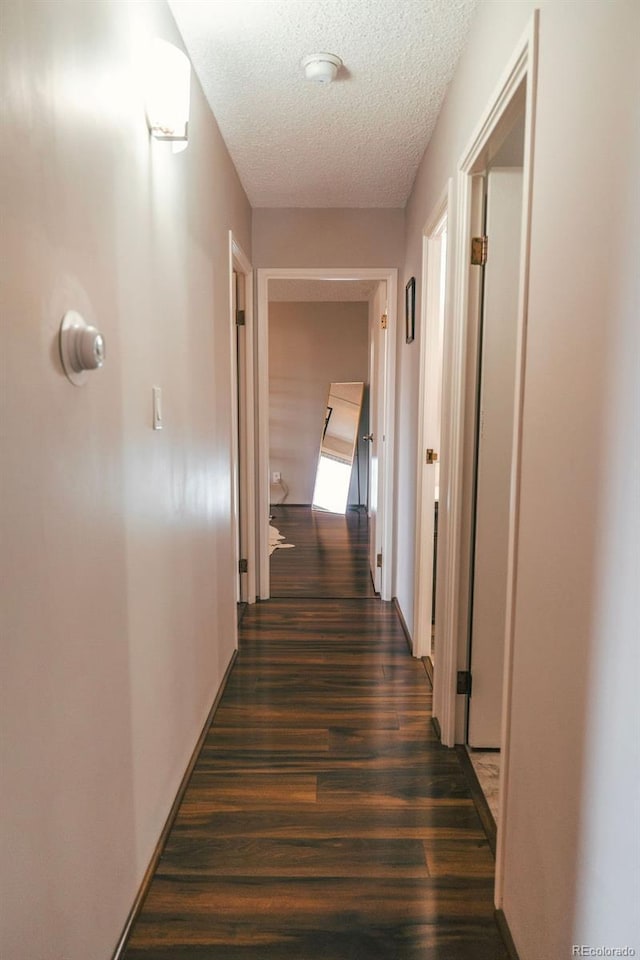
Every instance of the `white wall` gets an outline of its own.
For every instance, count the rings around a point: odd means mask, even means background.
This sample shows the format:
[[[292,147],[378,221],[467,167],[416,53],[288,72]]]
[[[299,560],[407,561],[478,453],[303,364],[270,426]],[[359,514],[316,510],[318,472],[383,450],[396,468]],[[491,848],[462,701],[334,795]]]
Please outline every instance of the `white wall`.
[[[258,208],[253,211],[253,267],[287,268],[306,267],[399,267],[402,263],[404,247],[404,210],[390,208],[372,209],[351,208],[347,209],[322,208],[282,209]]]
[[[312,504],[320,443],[330,382],[368,381],[368,304],[359,302],[272,302],[269,306],[269,409],[270,471],[279,470],[289,492],[286,502],[290,504]],[[367,476],[364,469],[366,457],[361,459],[363,469],[361,475],[362,504],[366,502]],[[352,484],[350,503],[358,501]]]
[[[2,252],[2,651],[2,927],[0,954],[10,960],[107,960],[114,949],[190,755],[233,651],[235,610],[230,521],[228,278],[228,229],[232,226],[245,250],[250,251],[250,208],[195,77],[192,84],[191,142],[186,152],[174,156],[169,145],[149,140],[137,77],[138,43],[153,35],[178,40],[165,3],[87,2],[37,3],[8,0],[2,8]],[[107,364],[80,390],[65,380],[58,357],[57,330],[64,311],[74,307],[99,326],[106,338]],[[151,385],[164,388],[164,431],[151,431]]]
[[[638,723],[637,700],[639,618],[637,600],[639,523],[638,492],[638,278],[639,249],[637,171],[639,165],[637,95],[639,76],[636,48],[640,8],[627,0],[581,4],[541,0],[540,46],[533,191],[530,286],[524,408],[520,543],[517,561],[517,595],[509,792],[505,832],[504,910],[522,960],[569,957],[572,943],[640,948],[638,921]],[[481,2],[467,49],[463,54],[408,204],[405,275],[419,277],[422,229],[470,139],[511,53],[534,11],[534,3]],[[398,524],[398,583],[411,582],[414,481],[414,428],[410,417],[398,423],[399,467],[398,497],[408,510]],[[418,352],[399,346],[399,410],[410,411],[415,402]],[[410,588],[398,598],[409,624],[414,599]]]

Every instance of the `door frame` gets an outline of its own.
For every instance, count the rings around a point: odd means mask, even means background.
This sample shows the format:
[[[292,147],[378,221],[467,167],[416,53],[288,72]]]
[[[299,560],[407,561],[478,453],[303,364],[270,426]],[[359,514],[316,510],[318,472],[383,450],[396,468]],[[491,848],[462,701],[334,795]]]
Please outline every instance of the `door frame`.
[[[387,285],[387,345],[385,371],[386,389],[384,456],[382,471],[383,498],[379,508],[378,521],[381,525],[382,553],[388,560],[383,564],[380,595],[383,600],[392,600],[394,570],[393,544],[395,381],[397,315],[397,268],[350,268],[261,268],[257,269],[257,332],[256,336],[257,356],[257,493],[258,515],[256,519],[256,528],[258,535],[258,594],[261,600],[270,597],[269,554],[269,361],[268,284],[271,279],[371,280],[385,281]]]
[[[497,842],[495,904],[502,909],[504,868],[504,826],[507,814],[514,636],[519,519],[519,497],[528,300],[539,15],[535,10],[505,69],[458,164],[456,191],[455,253],[450,343],[445,345],[445,379],[442,454],[448,465],[446,488],[440,504],[445,501],[446,546],[442,566],[443,588],[437,595],[442,611],[442,631],[434,677],[434,703],[438,701],[441,711],[438,717],[444,745],[452,746],[461,739],[460,731],[464,729],[465,697],[456,693],[458,669],[465,669],[469,598],[461,588],[462,575],[472,547],[462,535],[464,498],[463,473],[466,464],[465,433],[465,409],[468,389],[474,389],[467,379],[467,347],[470,325],[475,322],[479,306],[479,285],[473,281],[470,266],[471,229],[476,209],[474,179],[486,163],[490,138],[509,124],[524,89],[525,131],[523,174],[523,198],[517,332],[515,405],[511,483],[503,701],[501,775]]]
[[[425,332],[420,341],[420,353],[416,503],[415,586],[414,591],[414,626],[412,646],[413,655],[417,657],[427,656],[431,649],[430,639],[432,630],[432,612],[433,554],[432,545],[427,544],[423,535],[424,514],[424,490],[427,473],[425,454],[427,443],[425,410],[430,389],[436,369],[434,362],[434,349],[438,335],[439,306],[435,304],[430,279],[435,245],[442,246],[439,229],[442,219],[447,215],[446,270],[444,280],[444,326],[446,331],[451,300],[451,235],[450,220],[453,198],[453,180],[449,179],[423,230],[421,282],[421,320],[420,329]],[[444,341],[439,361],[444,370]],[[427,554],[431,549],[431,563]],[[442,403],[440,414],[442,423]]]
[[[248,569],[241,586],[239,601],[254,603],[257,597],[257,564],[255,522],[255,441],[254,352],[253,267],[243,250],[229,229],[229,287],[231,430],[231,503],[234,584],[238,582],[239,561],[243,552],[248,560]],[[244,390],[239,395],[236,320],[233,307],[234,302],[233,279],[234,270],[244,282],[244,297],[245,325],[239,328],[244,336],[243,378]],[[239,449],[238,399],[240,401],[244,423],[242,450]]]
[[[382,537],[384,508],[385,478],[380,468],[384,463],[385,424],[387,419],[386,402],[387,381],[385,361],[389,344],[389,330],[382,325],[382,318],[388,315],[388,292],[386,283],[378,282],[368,302],[368,355],[369,417],[368,436],[372,439],[367,445],[367,504],[369,551],[369,568],[374,591],[379,597],[382,589],[382,575],[384,571],[384,546]]]

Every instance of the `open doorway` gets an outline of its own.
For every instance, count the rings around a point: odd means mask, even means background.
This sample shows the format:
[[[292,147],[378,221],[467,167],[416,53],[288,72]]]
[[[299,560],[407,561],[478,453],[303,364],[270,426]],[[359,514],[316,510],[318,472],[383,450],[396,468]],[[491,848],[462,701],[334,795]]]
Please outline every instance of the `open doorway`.
[[[474,269],[478,272],[479,296],[476,339],[476,403],[473,436],[473,464],[467,670],[466,748],[494,824],[498,819],[501,764],[503,696],[507,611],[512,462],[516,407],[516,380],[518,340],[518,307],[523,206],[524,102],[508,128],[489,140],[485,170],[474,177],[475,207],[482,209],[481,239]]]
[[[369,434],[369,303],[377,285],[375,281],[313,281],[279,279],[269,282],[269,441],[270,597],[343,598],[374,597],[373,585],[367,567],[368,545],[368,468],[369,446],[363,438]]]
[[[316,284],[347,290],[348,285],[366,284],[364,373],[356,379],[352,373],[326,374],[323,381],[319,420],[311,432],[310,441],[314,451],[305,463],[312,463],[311,477],[314,481],[327,404],[330,383],[362,382],[364,399],[351,475],[350,503],[366,522],[367,534],[367,563],[371,559],[371,580],[376,592],[384,599],[391,600],[392,547],[393,449],[395,355],[395,331],[397,284],[396,270],[359,268],[354,270],[340,269],[279,269],[258,271],[258,368],[259,468],[258,516],[260,571],[260,598],[267,599],[270,595],[270,514],[284,503],[294,504],[297,498],[288,477],[272,459],[273,452],[270,439],[270,338],[269,305],[275,285],[286,282],[300,283],[309,288]],[[321,358],[308,345],[306,351],[313,363]],[[340,346],[335,341],[330,345],[333,356],[340,353]],[[337,303],[346,301],[344,292],[334,296]],[[304,501],[311,503],[313,487]],[[308,295],[308,302],[320,299]]]

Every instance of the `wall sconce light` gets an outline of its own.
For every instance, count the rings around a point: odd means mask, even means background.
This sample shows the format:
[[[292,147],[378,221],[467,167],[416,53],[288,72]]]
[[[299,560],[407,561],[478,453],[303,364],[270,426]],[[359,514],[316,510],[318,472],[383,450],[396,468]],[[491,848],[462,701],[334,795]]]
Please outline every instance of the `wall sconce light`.
[[[60,356],[64,371],[70,382],[77,386],[82,386],[86,379],[86,371],[99,369],[103,367],[105,359],[105,344],[103,335],[92,325],[88,325],[84,319],[77,311],[69,310],[65,314],[62,320],[59,332],[59,340]]]
[[[146,76],[146,114],[150,131],[154,137],[160,140],[177,141],[187,141],[190,100],[190,81],[191,67],[190,62],[184,52],[166,41],[159,39],[154,39],[149,48]]]

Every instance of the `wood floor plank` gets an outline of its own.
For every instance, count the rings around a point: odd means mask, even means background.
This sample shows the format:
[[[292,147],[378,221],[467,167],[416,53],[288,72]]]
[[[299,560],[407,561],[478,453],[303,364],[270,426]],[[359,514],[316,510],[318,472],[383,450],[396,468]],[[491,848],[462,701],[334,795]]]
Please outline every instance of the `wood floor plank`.
[[[129,958],[183,956],[288,958],[319,960],[346,958],[445,958],[507,960],[507,954],[496,937],[486,879],[468,881],[473,896],[463,896],[454,881],[402,879],[345,880],[341,878],[281,880],[270,878],[233,878],[216,880],[159,878],[140,926],[146,944],[140,947],[132,946]],[[172,918],[170,931],[163,921],[169,911]],[[208,952],[194,952],[205,946]]]
[[[177,922],[166,938],[155,937],[148,945],[134,947],[129,954],[131,960],[241,960],[266,957],[270,960],[353,960],[476,960],[507,960],[507,953],[492,940],[493,921],[440,919],[435,924],[385,925],[372,923],[364,930],[348,917],[340,917],[333,923],[296,929],[283,928],[278,914],[270,925],[267,920],[258,934],[233,921],[227,922],[223,917],[213,930],[210,924],[199,925],[196,921],[190,926],[188,943],[182,941],[183,932]]]
[[[298,599],[294,596],[249,606],[242,619],[238,657],[170,834],[146,900],[125,951],[125,960],[506,960],[508,956],[493,917],[493,861],[458,758],[437,741],[430,720],[431,691],[422,664],[411,657],[393,605],[368,597]]]
[[[487,838],[458,838],[454,840],[448,839],[435,839],[425,844],[425,851],[430,875],[437,877],[457,877],[463,879],[470,877],[483,877],[492,878],[494,874],[495,863]]]
[[[201,794],[208,796],[214,795],[219,802],[232,804],[257,802],[261,804],[282,802],[301,803],[315,803],[317,798],[317,776],[308,774],[275,772],[271,770],[258,777],[252,772],[219,773],[198,765],[194,771],[189,784],[194,796]]]
[[[347,800],[365,805],[388,805],[404,804],[419,805],[427,800],[442,797],[464,797],[468,795],[468,788],[464,776],[459,770],[451,769],[447,762],[445,771],[432,761],[428,772],[394,770],[372,771],[359,769],[321,774],[318,781],[318,800],[322,802],[343,801]]]
[[[205,797],[189,792],[185,798],[174,826],[174,832],[200,832],[203,837],[211,835],[236,839],[255,837],[293,839],[300,837],[318,840],[343,837],[359,838],[440,840],[483,839],[485,835],[472,799],[456,800],[438,798],[415,806],[394,805],[370,808],[347,802],[293,807],[289,804],[258,806],[245,804],[236,810],[221,809],[215,796]],[[252,870],[249,862],[246,870]]]
[[[425,878],[429,876],[424,847],[421,841],[408,839],[333,837],[320,840],[259,838],[238,840],[212,838],[203,840],[201,836],[177,833],[166,847],[161,876],[183,876],[185,859],[189,862],[191,876],[206,877],[247,876],[247,863],[251,863],[251,877],[298,878],[354,878],[375,876],[381,878]]]
[[[209,924],[214,930],[220,916],[242,923],[257,922],[262,916],[273,921],[275,911],[280,913],[283,926],[293,929],[310,925],[317,927],[323,919],[352,916],[367,926],[370,918],[376,918],[376,925],[406,923],[435,923],[440,917],[468,919],[486,916],[491,904],[491,887],[484,878],[469,878],[464,891],[457,880],[423,878],[417,884],[413,879],[397,878],[387,881],[359,876],[355,878],[330,877],[326,878],[255,877],[207,878],[193,875],[166,877],[160,869],[147,903],[147,911],[150,917],[163,915],[167,910]],[[190,929],[185,925],[184,931],[187,939]]]

